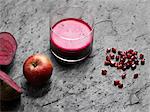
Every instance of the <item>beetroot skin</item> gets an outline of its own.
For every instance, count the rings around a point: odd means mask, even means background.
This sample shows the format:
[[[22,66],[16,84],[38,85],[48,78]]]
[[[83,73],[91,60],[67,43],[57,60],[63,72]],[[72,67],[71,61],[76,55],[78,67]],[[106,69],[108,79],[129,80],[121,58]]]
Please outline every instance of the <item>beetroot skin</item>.
[[[1,32],[0,35],[0,65],[9,65],[12,61],[17,49],[17,43],[14,37],[10,33],[6,32]]]

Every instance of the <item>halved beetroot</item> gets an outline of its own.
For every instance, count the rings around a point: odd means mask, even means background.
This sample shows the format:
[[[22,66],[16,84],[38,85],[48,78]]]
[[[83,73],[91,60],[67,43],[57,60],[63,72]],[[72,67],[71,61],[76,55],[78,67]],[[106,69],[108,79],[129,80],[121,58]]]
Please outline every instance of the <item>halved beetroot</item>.
[[[12,61],[17,49],[17,43],[14,37],[10,33],[6,32],[1,32],[0,35],[0,65],[9,65]]]
[[[1,32],[0,35],[0,65],[9,65],[12,61],[16,52],[17,48],[17,43],[15,39],[10,33],[6,32]],[[11,101],[20,97],[20,95],[22,92],[23,91],[22,88],[17,85],[7,74],[0,70],[0,101]]]
[[[19,93],[22,93],[23,92],[22,88],[17,85],[13,80],[13,79],[10,78],[7,74],[2,71],[0,71],[0,80],[4,81],[4,82],[15,90]]]

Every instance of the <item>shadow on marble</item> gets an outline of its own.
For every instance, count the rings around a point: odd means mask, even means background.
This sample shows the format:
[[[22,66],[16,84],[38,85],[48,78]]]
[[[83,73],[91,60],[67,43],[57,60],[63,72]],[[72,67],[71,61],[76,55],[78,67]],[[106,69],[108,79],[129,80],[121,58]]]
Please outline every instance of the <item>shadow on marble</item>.
[[[51,86],[51,81],[46,82],[44,85],[39,87],[38,85],[38,87],[34,87],[30,85],[27,81],[24,81],[22,85],[23,88],[26,95],[33,98],[37,98],[42,97],[47,94],[50,90]]]

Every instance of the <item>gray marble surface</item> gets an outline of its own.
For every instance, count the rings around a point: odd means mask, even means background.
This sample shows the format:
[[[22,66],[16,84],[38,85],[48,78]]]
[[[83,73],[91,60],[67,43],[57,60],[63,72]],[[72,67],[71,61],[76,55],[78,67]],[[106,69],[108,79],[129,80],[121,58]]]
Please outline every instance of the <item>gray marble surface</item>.
[[[0,0],[0,32],[5,31],[12,33],[15,37],[18,43],[18,47],[14,62],[9,68],[11,69],[8,72],[11,77],[16,78],[17,83],[23,87],[25,91],[21,96],[20,104],[12,111],[19,112],[150,112],[150,63],[150,0]],[[78,6],[91,9],[95,19],[95,30],[93,51],[89,58],[85,62],[69,67],[65,67],[58,64],[50,53],[49,48],[49,13],[57,8],[65,5]],[[119,72],[115,69],[103,66],[103,62],[105,58],[105,49],[109,47],[115,47],[118,49],[125,50],[132,48],[145,54],[146,63],[144,66],[140,66],[134,71],[127,70],[128,75],[126,80],[124,80],[124,89],[119,89],[113,86],[113,81],[118,78]],[[50,57],[54,65],[54,69],[52,77],[48,84],[41,88],[33,88],[28,85],[24,77],[20,77],[23,75],[22,66],[25,59],[30,55],[37,52],[44,53]],[[100,70],[104,68],[109,70],[108,76],[102,76]],[[132,74],[139,71],[141,74],[138,79],[134,80]]]

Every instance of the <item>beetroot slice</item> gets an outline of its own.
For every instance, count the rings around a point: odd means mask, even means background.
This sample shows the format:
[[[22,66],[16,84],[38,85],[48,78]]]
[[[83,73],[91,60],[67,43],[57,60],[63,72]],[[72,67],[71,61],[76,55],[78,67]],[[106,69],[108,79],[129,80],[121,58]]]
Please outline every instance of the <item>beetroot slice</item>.
[[[1,32],[0,35],[0,65],[9,65],[12,61],[17,49],[17,43],[14,37],[10,33],[6,32]]]
[[[15,83],[7,74],[2,71],[0,71],[0,80],[4,81],[4,82],[17,91],[17,92],[22,93],[23,92],[22,88]]]

